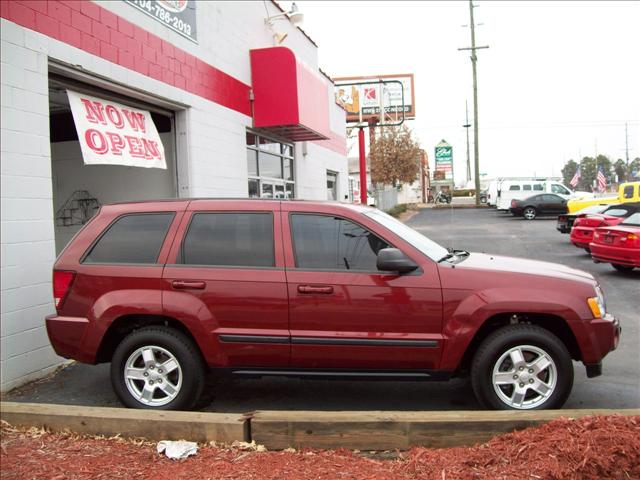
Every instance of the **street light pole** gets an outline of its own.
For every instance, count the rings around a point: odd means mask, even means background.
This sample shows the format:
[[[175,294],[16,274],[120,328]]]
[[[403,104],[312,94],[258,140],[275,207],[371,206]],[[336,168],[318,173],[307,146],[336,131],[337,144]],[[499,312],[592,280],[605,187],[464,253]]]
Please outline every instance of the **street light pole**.
[[[630,178],[630,174],[629,167],[630,169],[629,157],[628,136],[628,131],[627,122],[625,122],[625,142],[626,162],[625,181],[629,181],[631,177]]]
[[[474,169],[476,197],[476,206],[480,206],[480,180],[479,157],[478,109],[477,86],[477,70],[476,66],[477,60],[476,50],[481,49],[490,48],[487,46],[476,46],[475,37],[474,9],[473,0],[469,0],[470,17],[471,47],[461,48],[457,50],[471,50],[471,56],[473,80],[473,85],[474,125]]]

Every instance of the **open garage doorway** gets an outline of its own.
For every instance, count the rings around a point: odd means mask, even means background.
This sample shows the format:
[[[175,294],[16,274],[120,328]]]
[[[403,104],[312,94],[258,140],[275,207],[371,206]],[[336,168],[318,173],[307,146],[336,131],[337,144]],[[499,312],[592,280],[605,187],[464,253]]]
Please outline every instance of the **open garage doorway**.
[[[49,78],[49,106],[53,204],[55,223],[56,255],[60,252],[77,231],[95,214],[101,205],[112,203],[153,199],[174,198],[178,196],[176,152],[175,118],[173,113],[148,103],[50,73]],[[167,169],[137,167],[121,165],[85,165],[68,97],[67,90],[77,91],[139,109],[149,111],[164,148]]]

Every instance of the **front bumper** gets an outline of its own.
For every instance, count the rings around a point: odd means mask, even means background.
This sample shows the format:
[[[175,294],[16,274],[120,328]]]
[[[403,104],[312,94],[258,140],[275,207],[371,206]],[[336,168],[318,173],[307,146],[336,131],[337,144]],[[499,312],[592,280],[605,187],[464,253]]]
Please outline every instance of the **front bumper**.
[[[621,332],[621,328],[619,320],[608,313],[603,319],[593,319],[587,322],[589,332],[588,339],[588,343],[583,350],[583,362],[586,368],[588,377],[594,377],[602,374],[601,360],[610,352],[616,349],[619,343]]]

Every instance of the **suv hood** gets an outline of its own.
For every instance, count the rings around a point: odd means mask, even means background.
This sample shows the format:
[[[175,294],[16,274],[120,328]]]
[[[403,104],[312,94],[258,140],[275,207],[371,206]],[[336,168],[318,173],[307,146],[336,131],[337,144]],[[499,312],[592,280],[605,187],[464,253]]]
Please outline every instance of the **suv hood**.
[[[456,270],[482,270],[486,272],[505,273],[550,277],[560,279],[579,281],[586,283],[595,284],[596,282],[593,276],[587,272],[571,268],[561,264],[511,257],[485,254],[483,253],[471,253],[465,260],[455,265]]]

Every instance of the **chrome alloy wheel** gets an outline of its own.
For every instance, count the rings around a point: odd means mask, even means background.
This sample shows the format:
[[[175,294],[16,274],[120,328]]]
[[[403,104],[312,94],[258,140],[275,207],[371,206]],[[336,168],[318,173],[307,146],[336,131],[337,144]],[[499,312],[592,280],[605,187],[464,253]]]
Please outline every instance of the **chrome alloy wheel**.
[[[183,377],[181,367],[177,359],[170,351],[158,346],[150,345],[139,348],[130,355],[125,363],[123,375],[128,391],[136,400],[145,405],[156,407],[165,405],[173,400],[180,392]]]
[[[493,368],[492,375],[492,381],[494,389],[499,399],[511,408],[520,409],[533,409],[543,404],[553,393],[556,387],[558,377],[556,364],[548,353],[538,347],[529,345],[521,345],[512,348],[507,351],[498,359]]]
[[[523,213],[524,218],[528,220],[533,220],[536,216],[536,210],[531,207],[529,207],[525,209]]]

